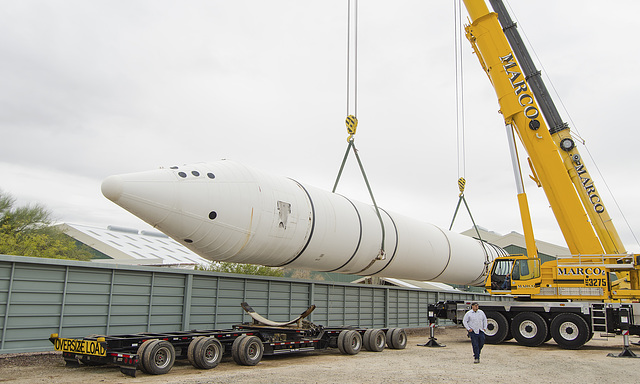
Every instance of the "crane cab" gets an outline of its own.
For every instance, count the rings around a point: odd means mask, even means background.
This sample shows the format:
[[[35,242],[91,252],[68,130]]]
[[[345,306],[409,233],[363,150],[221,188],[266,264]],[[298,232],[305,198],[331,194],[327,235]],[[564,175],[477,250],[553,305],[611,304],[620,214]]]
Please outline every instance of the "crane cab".
[[[489,293],[522,296],[528,296],[536,294],[540,291],[541,276],[540,267],[541,263],[539,258],[536,257],[530,258],[524,255],[512,255],[495,258],[490,267],[490,271],[485,283],[485,287]]]

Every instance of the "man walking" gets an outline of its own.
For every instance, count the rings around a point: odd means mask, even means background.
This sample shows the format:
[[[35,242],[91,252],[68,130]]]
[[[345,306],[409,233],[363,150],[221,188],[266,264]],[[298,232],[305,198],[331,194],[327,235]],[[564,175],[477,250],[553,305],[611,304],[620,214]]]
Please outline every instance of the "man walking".
[[[470,310],[466,313],[463,319],[463,324],[469,333],[471,339],[474,357],[474,363],[479,363],[480,354],[485,342],[485,332],[487,329],[487,318],[483,311],[479,309],[479,305],[477,302],[473,302]]]

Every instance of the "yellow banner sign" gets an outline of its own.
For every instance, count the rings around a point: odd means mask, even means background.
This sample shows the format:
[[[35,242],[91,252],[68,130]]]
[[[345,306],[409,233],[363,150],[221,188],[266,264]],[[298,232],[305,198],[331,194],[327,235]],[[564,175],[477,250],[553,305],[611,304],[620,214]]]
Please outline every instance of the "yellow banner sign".
[[[96,341],[88,340],[76,339],[72,339],[56,338],[54,344],[55,350],[59,351],[98,356],[106,356],[106,350],[101,344]]]

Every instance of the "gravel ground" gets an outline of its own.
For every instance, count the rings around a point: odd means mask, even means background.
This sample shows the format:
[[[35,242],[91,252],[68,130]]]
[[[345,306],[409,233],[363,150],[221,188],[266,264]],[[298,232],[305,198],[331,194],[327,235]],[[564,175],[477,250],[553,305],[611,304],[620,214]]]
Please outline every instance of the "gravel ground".
[[[192,384],[217,383],[221,384],[266,383],[479,383],[490,381],[494,383],[635,383],[639,381],[637,373],[640,360],[607,357],[607,353],[619,353],[622,349],[622,337],[607,339],[596,337],[579,351],[561,350],[551,341],[537,348],[522,347],[511,341],[498,345],[485,345],[480,364],[473,364],[471,346],[463,328],[449,327],[436,329],[437,341],[447,346],[443,348],[428,348],[416,345],[428,341],[428,332],[424,330],[409,331],[407,348],[403,350],[386,349],[380,353],[364,351],[352,356],[342,355],[335,349],[292,355],[265,357],[256,367],[237,366],[230,357],[225,357],[219,366],[211,370],[197,370],[184,361],[177,361],[169,374],[158,376],[148,375],[138,371],[136,379],[120,373],[117,367],[90,367],[66,368],[59,353],[0,355],[0,383],[145,383],[185,383]],[[640,347],[632,345],[632,349],[640,356]]]

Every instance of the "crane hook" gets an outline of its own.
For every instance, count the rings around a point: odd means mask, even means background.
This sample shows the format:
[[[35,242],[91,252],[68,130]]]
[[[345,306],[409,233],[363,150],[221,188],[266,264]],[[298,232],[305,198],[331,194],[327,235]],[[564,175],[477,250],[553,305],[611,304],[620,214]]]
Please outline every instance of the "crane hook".
[[[347,140],[348,142],[351,141],[352,137],[355,135],[358,123],[358,122],[357,118],[353,115],[348,115],[345,121],[347,127],[347,131],[349,135],[349,136]]]

